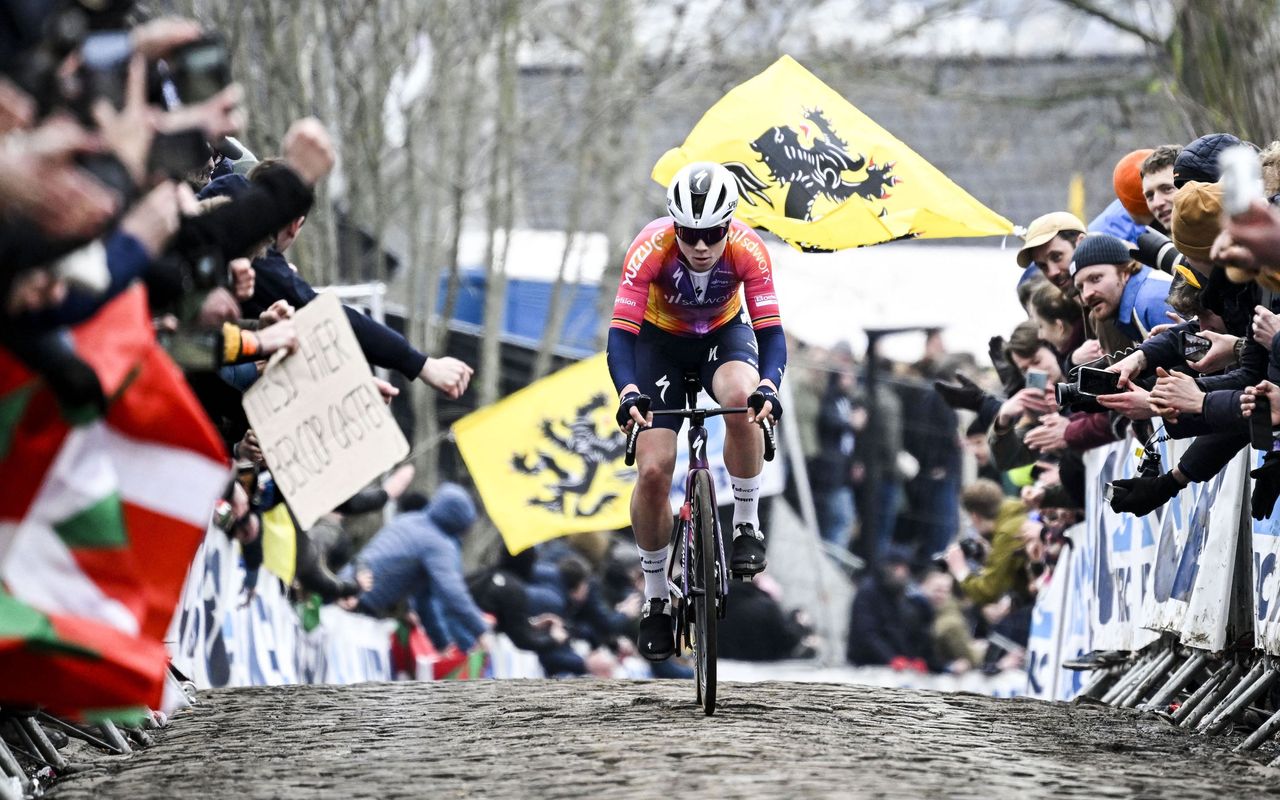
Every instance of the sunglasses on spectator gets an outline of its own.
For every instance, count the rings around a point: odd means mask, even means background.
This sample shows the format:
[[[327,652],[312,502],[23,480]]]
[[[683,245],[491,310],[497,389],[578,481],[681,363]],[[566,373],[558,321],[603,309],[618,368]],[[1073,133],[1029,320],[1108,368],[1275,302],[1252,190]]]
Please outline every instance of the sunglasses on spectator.
[[[696,246],[699,241],[704,241],[709,247],[717,244],[726,238],[731,223],[721,225],[703,229],[691,228],[675,224],[675,234],[681,241],[690,246]]]

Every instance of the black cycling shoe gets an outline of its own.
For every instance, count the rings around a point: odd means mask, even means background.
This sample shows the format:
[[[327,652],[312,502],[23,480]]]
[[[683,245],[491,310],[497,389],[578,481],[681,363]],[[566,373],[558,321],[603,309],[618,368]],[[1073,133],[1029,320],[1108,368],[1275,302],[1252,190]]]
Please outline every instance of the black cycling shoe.
[[[670,600],[654,598],[649,600],[642,610],[637,641],[637,649],[644,658],[651,661],[664,661],[675,653],[674,619]]]
[[[762,572],[766,567],[764,534],[756,530],[749,523],[741,523],[735,527],[730,564],[730,571],[737,577],[750,577]]]

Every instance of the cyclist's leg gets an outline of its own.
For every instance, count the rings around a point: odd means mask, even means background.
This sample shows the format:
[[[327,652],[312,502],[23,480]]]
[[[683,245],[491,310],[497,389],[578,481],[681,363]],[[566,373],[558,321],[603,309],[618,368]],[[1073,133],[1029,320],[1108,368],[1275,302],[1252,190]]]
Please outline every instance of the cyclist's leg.
[[[747,422],[745,415],[727,415],[724,460],[734,495],[732,571],[742,574],[753,574],[765,568],[763,539],[758,514],[764,443],[759,427]],[[709,350],[704,373],[711,371],[711,391],[717,402],[726,407],[745,406],[749,396],[759,384],[758,363],[754,334],[748,325],[741,323],[731,323],[717,332],[716,339]],[[739,541],[745,534],[750,541]]]
[[[721,327],[707,341],[707,355],[702,368],[703,382],[719,405],[727,407],[746,406],[748,396],[754,392],[759,383],[757,348],[753,331],[747,323],[735,322]],[[759,427],[747,422],[745,414],[725,415],[726,437],[724,449],[725,468],[734,479],[751,480],[759,477],[762,470],[764,443]],[[746,517],[754,520],[755,516],[753,501],[743,512]],[[739,511],[735,503],[735,525],[740,522]]]
[[[656,419],[653,429],[642,431],[637,440],[636,449],[637,483],[631,500],[631,521],[638,547],[650,551],[665,548],[669,545],[673,517],[670,502],[670,492],[676,452],[676,431],[666,427],[658,427]]]
[[[636,446],[637,483],[631,500],[631,520],[637,543],[642,550],[654,551],[668,546],[672,523],[670,493],[676,450],[676,435],[682,425],[680,417],[655,416],[653,426],[638,435]],[[650,396],[654,411],[682,408],[684,404],[681,381],[683,362],[686,357],[676,349],[681,344],[647,324],[642,327],[636,346],[636,380],[640,392]]]
[[[637,483],[631,500],[631,519],[645,581],[645,605],[642,613],[637,644],[642,657],[659,661],[673,655],[675,648],[674,620],[666,577],[672,521],[670,494],[676,451],[676,435],[682,421],[677,417],[657,416],[652,428],[642,431],[636,441]],[[681,370],[678,362],[664,345],[664,338],[642,327],[636,350],[637,384],[641,392],[651,397],[654,410],[681,407],[683,400],[679,396]]]

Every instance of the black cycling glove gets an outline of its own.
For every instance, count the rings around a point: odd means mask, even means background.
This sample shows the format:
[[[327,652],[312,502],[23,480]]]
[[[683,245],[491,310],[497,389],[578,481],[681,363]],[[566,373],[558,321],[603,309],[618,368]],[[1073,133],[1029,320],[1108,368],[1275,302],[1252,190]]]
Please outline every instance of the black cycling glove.
[[[1172,473],[1165,473],[1157,477],[1139,477],[1115,480],[1110,483],[1112,494],[1110,500],[1111,509],[1118,513],[1128,512],[1142,517],[1160,507],[1177,495],[1183,487],[1174,477]]]
[[[748,405],[754,412],[759,413],[763,408],[765,401],[770,402],[772,407],[770,416],[775,423],[781,419],[783,412],[782,405],[775,391],[767,385],[760,385],[753,394],[748,397]]]
[[[1004,338],[1000,336],[994,336],[989,339],[988,346],[988,353],[994,368],[1001,381],[1006,397],[1011,397],[1025,387],[1025,381],[1020,371],[1007,360],[1004,349],[1006,344]]]
[[[1252,518],[1261,521],[1267,519],[1273,511],[1277,498],[1280,494],[1280,451],[1272,451],[1267,453],[1261,465],[1249,474],[1256,480],[1252,496]]]
[[[979,411],[987,394],[982,388],[978,386],[962,373],[956,373],[954,377],[958,386],[940,380],[934,382],[933,386],[938,393],[951,408]]]
[[[651,397],[637,392],[629,392],[620,399],[620,404],[615,417],[620,428],[625,428],[628,423],[633,421],[630,411],[633,407],[638,408],[642,416],[649,412],[651,405]]]

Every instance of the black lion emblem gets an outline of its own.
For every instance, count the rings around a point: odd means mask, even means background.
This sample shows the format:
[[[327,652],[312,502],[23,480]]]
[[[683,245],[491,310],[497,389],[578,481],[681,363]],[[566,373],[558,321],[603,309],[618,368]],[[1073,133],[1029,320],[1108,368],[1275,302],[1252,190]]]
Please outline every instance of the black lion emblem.
[[[869,200],[886,199],[897,180],[892,174],[893,162],[880,166],[850,151],[848,144],[836,134],[820,109],[807,109],[803,114],[821,133],[810,146],[802,146],[798,132],[790,127],[776,126],[759,135],[750,145],[767,168],[773,181],[787,187],[783,212],[786,217],[811,222],[814,202],[820,196],[837,203],[859,196]],[[725,165],[735,175],[741,197],[750,205],[758,205],[757,198],[773,207],[764,190],[769,187],[748,166],[739,162],[732,162]],[[866,176],[859,181],[851,174],[860,172],[865,168]]]
[[[616,429],[605,436],[598,435],[592,413],[609,404],[605,394],[597,394],[576,410],[573,418],[560,421],[560,426],[568,432],[561,436],[552,420],[543,420],[540,427],[548,443],[560,451],[559,455],[580,458],[584,467],[576,473],[562,466],[557,457],[546,449],[540,449],[534,454],[513,453],[511,463],[514,470],[523,475],[539,475],[545,472],[552,476],[552,481],[544,486],[549,495],[528,499],[528,505],[541,507],[555,513],[563,513],[567,510],[575,517],[592,517],[618,498],[617,494],[606,493],[590,506],[584,504],[585,497],[590,491],[600,468],[614,461],[624,453],[626,437]],[[635,474],[633,469],[620,472],[618,477],[626,477],[624,473]]]

